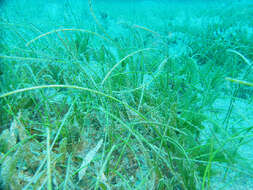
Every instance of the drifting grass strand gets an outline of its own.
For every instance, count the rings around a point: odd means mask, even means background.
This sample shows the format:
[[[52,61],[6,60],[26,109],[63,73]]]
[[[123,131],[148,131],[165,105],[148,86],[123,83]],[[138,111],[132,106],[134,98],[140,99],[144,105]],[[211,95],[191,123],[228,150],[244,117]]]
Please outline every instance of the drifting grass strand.
[[[210,187],[210,172],[212,163],[215,156],[213,156],[213,150],[214,146],[213,148],[214,144],[213,140],[212,138],[210,149],[210,154],[208,163],[205,170],[202,182],[202,190],[205,190],[206,178],[208,174],[208,190]]]
[[[48,177],[47,184],[47,188],[48,190],[52,190],[52,181],[51,166],[51,158],[50,143],[50,126],[48,126],[47,129],[47,179]]]
[[[117,67],[124,61],[130,57],[132,57],[132,56],[141,52],[151,50],[155,50],[152,48],[147,48],[139,50],[138,50],[129,54],[122,59],[112,67],[110,71],[108,72],[104,78],[101,83],[102,86],[109,77],[113,71]]]
[[[64,125],[72,110],[73,106],[75,102],[75,100],[70,107],[68,111],[65,115],[58,130],[56,135],[51,145],[50,150],[51,152],[58,138],[58,136],[59,136],[62,129]]]
[[[252,65],[250,61],[251,60],[249,60],[243,55],[239,52],[235,50],[229,49],[227,51],[235,54],[242,58],[247,65],[251,66]]]
[[[42,34],[38,36],[26,43],[27,48],[31,43],[32,43],[43,37],[47,36],[47,35],[63,31],[75,31],[87,33],[97,36],[102,39],[106,41],[110,41],[107,38],[94,32],[88,30],[80,29],[68,28],[70,29],[58,29]]]
[[[40,58],[24,57],[12,56],[0,55],[0,58],[5,59],[12,59],[24,61],[30,61],[43,62],[47,61],[48,62],[52,61],[62,63],[66,62],[64,60],[50,59]]]
[[[235,83],[244,85],[253,87],[253,83],[242,80],[230,78],[228,77],[225,78],[225,79],[231,82],[234,82]]]
[[[160,36],[160,34],[146,27],[134,24],[133,27],[141,29],[151,33],[157,36]]]
[[[83,87],[71,85],[43,85],[39,86],[35,86],[33,87],[20,89],[5,93],[5,94],[0,95],[0,98],[2,98],[19,93],[24,92],[25,92],[38,89],[53,88],[67,88],[81,90],[90,92],[96,94],[101,95],[117,102],[124,105],[129,109],[136,113],[141,119],[146,120],[147,120],[143,115],[132,107],[127,104],[126,102],[122,102],[122,101],[116,98],[99,91]]]
[[[72,154],[70,154],[68,158],[67,167],[66,174],[63,187],[63,190],[67,190],[68,186],[67,188],[68,184],[68,183],[70,175],[70,171],[72,156]]]

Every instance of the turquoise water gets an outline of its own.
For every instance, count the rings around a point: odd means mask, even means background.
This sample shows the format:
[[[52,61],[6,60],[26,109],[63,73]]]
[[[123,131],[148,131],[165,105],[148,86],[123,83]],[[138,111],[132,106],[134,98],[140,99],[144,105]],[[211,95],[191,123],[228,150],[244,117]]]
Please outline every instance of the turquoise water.
[[[253,190],[253,170],[252,166],[253,82],[252,66],[253,54],[253,3],[248,0],[229,1],[155,0],[123,1],[107,0],[43,0],[39,1],[25,0],[0,0],[0,166],[0,189],[16,190],[24,189],[148,189],[189,190],[200,189]]]

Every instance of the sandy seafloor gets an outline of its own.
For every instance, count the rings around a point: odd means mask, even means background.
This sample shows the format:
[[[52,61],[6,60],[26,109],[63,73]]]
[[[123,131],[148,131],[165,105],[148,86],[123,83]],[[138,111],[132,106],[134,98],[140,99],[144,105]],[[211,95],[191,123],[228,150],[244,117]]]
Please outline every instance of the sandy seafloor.
[[[5,4],[0,6],[4,13],[4,20],[17,25],[22,28],[34,26],[42,31],[50,31],[57,28],[69,28],[78,26],[88,29],[94,29],[95,23],[88,10],[88,4],[86,0],[82,1],[71,0],[72,10],[66,10],[67,2],[52,0],[42,0],[38,1],[30,0],[5,0]],[[194,2],[189,0],[185,1],[154,1],[148,0],[132,1],[134,0],[114,1],[101,0],[97,1],[93,1],[95,12],[101,14],[97,17],[107,17],[102,22],[108,34],[113,36],[128,35],[126,26],[133,23],[141,25],[143,24],[148,27],[154,29],[154,31],[163,31],[164,27],[163,23],[169,18],[163,18],[163,11],[166,11],[166,6],[170,6],[170,4],[174,4],[176,8],[180,11],[174,18],[170,18],[170,22],[183,25],[189,15],[187,15],[187,11],[183,11],[179,7],[187,5],[186,9],[194,9]],[[221,189],[228,190],[253,190],[253,179],[246,175],[230,170],[229,171],[225,180],[223,178],[225,169],[216,165],[221,174],[212,178],[211,190]],[[249,126],[253,124],[253,102],[249,103],[249,100],[235,100],[234,107],[236,114],[232,114],[234,125],[231,121],[231,125]],[[220,98],[215,101],[213,107],[220,111],[207,113],[209,116],[221,121],[224,120],[225,114],[230,100],[225,98]],[[209,6],[234,6],[244,3],[249,4],[246,6],[252,6],[251,1],[217,1],[217,4],[210,1],[204,4],[202,0],[203,5],[207,10]],[[240,147],[240,153],[248,158],[248,163],[253,165],[253,140],[249,138],[249,143]],[[218,21],[218,16],[216,15],[212,18],[207,18],[189,17],[188,20],[193,27],[201,27],[201,23],[207,21]],[[176,57],[188,51],[187,47],[181,46],[177,46],[177,44],[172,44],[169,51]],[[177,32],[179,33],[170,35],[179,35],[183,39],[187,39],[187,33]],[[33,39],[34,35],[32,32],[31,34],[26,34],[26,38]],[[239,116],[247,116],[246,120],[241,121]],[[162,6],[161,11],[156,11]],[[252,19],[253,22],[253,14]]]

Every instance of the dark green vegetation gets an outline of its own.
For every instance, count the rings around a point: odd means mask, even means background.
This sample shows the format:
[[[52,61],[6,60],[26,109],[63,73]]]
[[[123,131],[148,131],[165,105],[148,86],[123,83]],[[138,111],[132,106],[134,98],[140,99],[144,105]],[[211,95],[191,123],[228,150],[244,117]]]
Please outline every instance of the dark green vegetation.
[[[252,71],[253,49],[253,6],[246,4],[225,3],[199,4],[160,4],[149,1],[132,4],[105,4],[101,2],[87,2],[67,1],[46,3],[20,0],[6,2],[1,8],[1,41],[0,90],[0,183],[2,189],[128,189],[186,190],[203,189],[240,189],[240,181],[244,188],[250,188],[253,183],[252,147],[253,109]]]

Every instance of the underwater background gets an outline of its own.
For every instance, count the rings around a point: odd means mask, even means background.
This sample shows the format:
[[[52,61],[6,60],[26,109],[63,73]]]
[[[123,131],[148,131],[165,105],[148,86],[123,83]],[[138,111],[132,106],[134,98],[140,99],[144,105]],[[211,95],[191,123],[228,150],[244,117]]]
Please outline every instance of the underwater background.
[[[39,189],[95,189],[107,190],[112,189],[167,190],[253,190],[253,25],[253,0],[126,0],[1,0],[0,5],[0,190]]]

